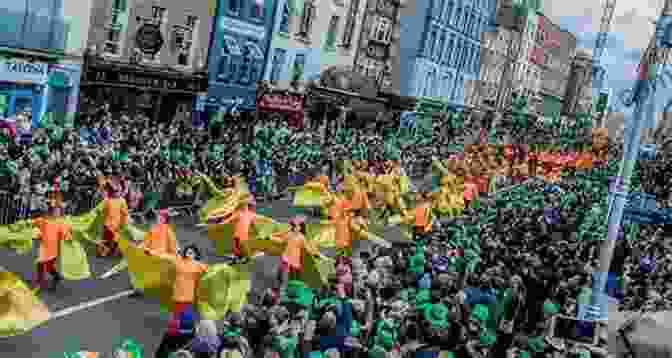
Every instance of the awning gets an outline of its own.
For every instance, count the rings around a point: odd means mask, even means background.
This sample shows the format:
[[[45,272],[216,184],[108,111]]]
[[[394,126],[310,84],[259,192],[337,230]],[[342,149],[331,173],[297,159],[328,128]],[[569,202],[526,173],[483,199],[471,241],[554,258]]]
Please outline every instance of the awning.
[[[256,44],[249,42],[244,45],[246,49],[253,59],[258,60],[262,60],[263,56],[260,50]]]
[[[224,40],[224,49],[227,53],[231,55],[238,56],[242,55],[242,53],[235,39],[231,37],[225,35]]]

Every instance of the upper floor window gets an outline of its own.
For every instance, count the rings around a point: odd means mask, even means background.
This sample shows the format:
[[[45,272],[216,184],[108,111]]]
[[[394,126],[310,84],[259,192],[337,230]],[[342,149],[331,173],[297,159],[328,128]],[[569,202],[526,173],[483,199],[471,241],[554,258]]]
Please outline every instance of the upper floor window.
[[[293,86],[297,86],[302,79],[303,79],[305,63],[305,54],[297,54],[295,58],[292,71],[291,82]]]
[[[120,55],[121,53],[123,42],[122,33],[124,33],[126,20],[128,16],[127,9],[127,4],[126,0],[114,0],[112,8],[111,21],[108,25],[104,50],[105,54]]]
[[[228,9],[227,7],[228,12],[235,14],[238,14],[240,10],[241,5],[240,2],[242,0],[228,0]]]
[[[451,19],[451,24],[459,29],[461,17],[462,15],[462,9],[458,4],[455,12],[453,17]]]
[[[343,34],[342,45],[347,48],[351,45],[353,35],[357,17],[359,9],[359,0],[351,0],[347,19]]]
[[[430,58],[432,57],[433,49],[435,45],[436,38],[436,34],[437,35],[435,30],[433,30],[428,38],[425,47],[425,57]]]
[[[377,41],[385,43],[389,43],[391,37],[392,27],[392,22],[387,18],[379,16],[376,20],[372,29],[372,38]]]
[[[441,62],[444,65],[450,65],[451,61],[450,62],[451,54],[454,50],[454,35],[450,35],[446,49]]]
[[[441,0],[433,0],[433,6],[432,17],[436,17],[440,16],[442,10],[442,6],[443,4]]]
[[[279,28],[279,32],[281,33],[288,34],[289,32],[289,23],[290,19],[289,10],[289,6],[287,2],[283,5],[283,10]]]
[[[467,29],[469,18],[469,12],[470,14],[469,8],[467,8],[462,11],[462,18],[460,21],[459,30],[464,33],[467,33]]]
[[[151,22],[155,25],[160,27],[162,32],[163,32],[165,25],[167,21],[167,12],[166,8],[161,7],[157,6],[152,6],[152,13]],[[151,62],[159,62],[160,52],[154,54],[142,53],[143,60]]]
[[[450,23],[451,18],[454,7],[454,2],[451,0],[450,0],[446,2],[442,17],[444,22]]]
[[[152,6],[152,20],[153,20],[155,24],[160,25],[164,24],[166,21],[167,9],[162,7],[154,6]]]
[[[338,26],[340,18],[339,16],[332,16],[332,17],[329,24],[327,36],[324,48],[327,50],[331,50],[335,49],[335,46],[336,38],[338,30]]]
[[[315,16],[316,11],[316,7],[312,1],[305,1],[304,5],[303,10],[299,32],[298,34],[304,38],[308,38],[310,34],[313,25],[313,21]]]
[[[174,33],[174,46],[177,53],[177,61],[179,66],[190,66],[192,61],[195,48],[193,43],[196,36],[198,22],[198,18],[196,16],[188,15],[184,26],[175,26]]]
[[[218,80],[228,82],[237,71],[237,64],[242,56],[242,52],[236,40],[226,35],[223,40],[222,51],[218,66],[218,72],[217,76]]]
[[[270,82],[275,85],[278,83],[282,69],[285,63],[286,50],[280,48],[276,48],[273,57],[272,62],[272,66],[270,78]]]
[[[445,34],[442,34],[439,39],[438,44],[435,49],[433,56],[433,60],[436,62],[440,61],[441,53],[444,47],[445,41]]]

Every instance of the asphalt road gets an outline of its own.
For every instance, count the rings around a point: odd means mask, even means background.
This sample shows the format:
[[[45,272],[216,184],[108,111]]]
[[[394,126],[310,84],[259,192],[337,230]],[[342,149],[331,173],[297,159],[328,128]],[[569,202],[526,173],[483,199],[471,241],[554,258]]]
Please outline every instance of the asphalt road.
[[[5,353],[10,353],[7,357],[49,358],[80,345],[83,350],[110,352],[113,346],[123,337],[131,337],[144,346],[146,351],[146,357],[151,357],[158,346],[167,323],[168,315],[160,311],[157,301],[142,297],[126,297],[104,303],[53,319],[23,336],[0,339],[0,357],[5,357]],[[131,288],[127,272],[124,272],[104,280],[95,278],[79,281],[64,282],[56,291],[43,291],[38,294],[53,313],[98,299],[114,295]],[[186,217],[173,220],[177,226],[177,237],[181,245],[196,244],[204,254],[204,262],[215,263],[223,261],[215,256],[214,248],[204,231],[195,227],[196,217]],[[7,250],[0,251],[0,261],[5,268],[18,274],[27,282],[32,282],[37,247],[31,255],[19,255]],[[256,267],[256,271],[253,276],[253,290],[263,289],[275,280],[278,267],[278,259],[273,257],[262,257]],[[285,222],[298,212],[291,208],[291,202],[288,198],[269,203],[258,203],[258,212]],[[93,250],[89,250],[89,260],[94,277],[98,277],[120,262],[118,258],[97,258]],[[384,234],[387,239],[395,240],[399,238],[399,229],[391,228]],[[368,248],[365,246],[355,247],[355,251]]]

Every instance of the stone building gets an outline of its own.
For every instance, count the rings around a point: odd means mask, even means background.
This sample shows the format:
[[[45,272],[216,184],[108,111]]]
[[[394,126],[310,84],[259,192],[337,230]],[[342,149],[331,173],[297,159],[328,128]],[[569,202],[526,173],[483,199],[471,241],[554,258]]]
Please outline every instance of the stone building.
[[[382,92],[399,93],[399,85],[398,80],[399,74],[398,61],[393,60],[399,57],[399,44],[400,34],[399,30],[400,12],[405,3],[398,0],[368,0],[363,14],[361,30],[357,52],[354,63],[354,70],[360,73],[375,83],[375,88]]]
[[[575,35],[561,28],[547,17],[539,14],[538,29],[535,41],[535,47],[533,51],[534,62],[540,65],[542,70],[541,77],[541,103],[537,103],[537,112],[547,117],[560,115],[563,99],[565,95],[567,84],[569,78],[571,63],[575,53],[577,40]],[[540,104],[543,108],[538,108]]]
[[[81,92],[89,107],[95,109],[105,103],[109,104],[113,113],[125,112],[130,114],[141,113],[156,121],[167,121],[175,118],[183,120],[189,119],[198,96],[203,96],[207,89],[207,77],[206,73],[207,55],[213,19],[208,1],[148,0],[95,0],[91,13],[91,25],[88,35],[88,51],[86,58]]]
[[[585,49],[577,50],[571,65],[570,75],[567,84],[563,103],[562,114],[570,116],[583,112],[588,112],[592,104],[592,51]]]

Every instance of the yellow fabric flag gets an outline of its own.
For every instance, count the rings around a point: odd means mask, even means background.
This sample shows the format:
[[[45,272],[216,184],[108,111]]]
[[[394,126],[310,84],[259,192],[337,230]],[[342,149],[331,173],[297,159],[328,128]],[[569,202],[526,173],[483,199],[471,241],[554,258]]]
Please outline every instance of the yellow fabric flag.
[[[50,313],[48,309],[33,292],[16,274],[5,271],[0,271],[0,337],[9,337],[24,334],[50,319]]]
[[[172,310],[173,302],[172,298],[176,274],[175,264],[164,258],[145,254],[144,249],[131,245],[127,239],[122,238],[119,242],[119,247],[128,262],[128,270],[132,286],[136,289],[142,290],[146,296],[158,298],[163,307]]]
[[[216,320],[220,320],[224,318],[227,312],[239,312],[247,301],[248,294],[251,287],[251,273],[252,263],[251,262],[241,265],[231,266],[227,264],[219,264],[211,266],[208,271],[201,279],[198,286],[197,299],[197,305],[199,312],[205,319]]]
[[[304,186],[297,189],[294,195],[293,205],[299,207],[316,207],[321,206],[322,198],[324,195],[320,189],[316,187],[308,185],[304,185]]]
[[[91,277],[91,273],[89,264],[87,254],[79,241],[73,239],[73,240],[60,241],[59,270],[65,279],[70,280],[81,280]]]
[[[32,252],[33,244],[33,240],[39,232],[38,229],[32,226],[15,231],[9,226],[0,226],[0,248],[4,248],[14,250],[20,254],[27,254]]]

